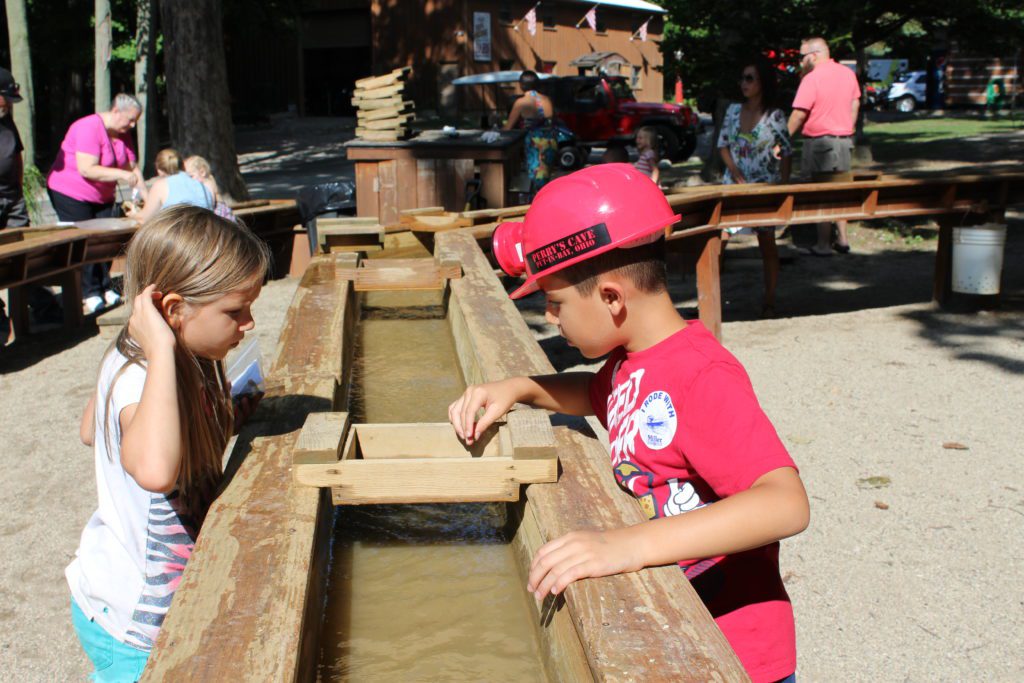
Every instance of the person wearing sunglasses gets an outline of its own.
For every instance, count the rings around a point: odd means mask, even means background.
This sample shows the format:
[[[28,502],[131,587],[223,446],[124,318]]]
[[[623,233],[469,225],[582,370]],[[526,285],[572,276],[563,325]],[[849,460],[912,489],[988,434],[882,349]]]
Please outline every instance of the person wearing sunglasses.
[[[13,117],[12,105],[22,100],[19,87],[8,69],[0,68],[0,230],[9,227],[22,227],[30,224],[22,189],[23,167],[23,145]],[[0,299],[0,349],[6,344],[11,332],[10,320],[6,313],[4,303]]]
[[[803,40],[800,49],[800,67],[804,74],[797,91],[788,125],[790,136],[802,133],[804,141],[801,163],[802,174],[813,181],[823,182],[847,179],[851,166],[854,127],[859,109],[861,92],[857,78],[853,71],[831,59],[828,45],[823,38],[816,37]],[[831,256],[833,246],[840,254],[850,251],[845,221],[838,221],[837,225],[837,239],[832,243],[832,223],[818,223],[817,243],[809,249],[816,256]]]
[[[743,102],[729,105],[725,115],[717,146],[726,168],[723,183],[786,183],[790,178],[792,148],[785,115],[777,105],[777,82],[774,70],[766,60],[759,58],[751,61],[743,67],[739,82]],[[760,227],[755,229],[764,266],[765,289],[762,310],[763,317],[774,316],[775,294],[779,270],[779,260],[775,236],[775,227]],[[723,250],[732,234],[751,231],[749,228],[731,228],[722,232]]]

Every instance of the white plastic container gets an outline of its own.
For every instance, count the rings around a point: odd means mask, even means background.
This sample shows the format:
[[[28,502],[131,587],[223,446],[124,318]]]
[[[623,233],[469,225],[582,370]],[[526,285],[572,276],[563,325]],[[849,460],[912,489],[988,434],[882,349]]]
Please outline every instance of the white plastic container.
[[[984,295],[993,295],[999,293],[1006,235],[1006,224],[986,224],[967,227],[954,227],[953,232],[952,261],[952,290],[960,293]]]
[[[262,367],[262,359],[257,339],[253,337],[243,343],[231,357],[226,366],[226,373],[228,380],[231,384],[231,393],[233,398],[248,394],[264,393],[265,389],[265,382]]]

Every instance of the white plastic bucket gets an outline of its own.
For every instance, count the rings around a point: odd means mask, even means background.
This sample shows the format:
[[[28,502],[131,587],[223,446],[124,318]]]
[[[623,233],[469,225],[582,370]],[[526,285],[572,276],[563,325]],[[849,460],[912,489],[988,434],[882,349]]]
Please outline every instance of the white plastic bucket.
[[[961,293],[985,295],[999,294],[1007,225],[999,224],[986,224],[967,227],[957,227],[953,229],[952,266],[952,290]]]

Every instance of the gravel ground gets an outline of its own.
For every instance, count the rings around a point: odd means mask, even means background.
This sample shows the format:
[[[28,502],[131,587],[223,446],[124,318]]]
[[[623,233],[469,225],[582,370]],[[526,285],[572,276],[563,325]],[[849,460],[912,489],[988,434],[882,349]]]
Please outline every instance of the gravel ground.
[[[763,404],[802,471],[812,502],[812,525],[803,535],[783,543],[782,568],[797,614],[800,679],[812,681],[857,680],[926,681],[937,680],[1024,681],[1024,509],[1024,471],[1019,464],[1024,437],[1024,270],[1024,220],[1012,213],[1001,307],[984,313],[961,301],[956,313],[939,312],[929,304],[934,247],[929,225],[913,231],[854,226],[852,255],[828,259],[797,257],[782,266],[777,319],[759,320],[761,268],[751,241],[740,238],[728,251],[723,280],[724,342],[746,365]],[[91,451],[78,443],[77,426],[107,340],[90,327],[73,336],[54,330],[0,351],[0,499],[10,501],[0,520],[0,625],[0,681],[80,681],[89,669],[70,625],[63,569],[72,557],[81,529],[96,504]],[[271,281],[254,307],[263,354],[271,354],[296,280]],[[574,368],[582,361],[543,325],[536,300],[523,303],[523,314],[558,369]],[[674,298],[688,316],[694,315],[693,277],[672,280]]]

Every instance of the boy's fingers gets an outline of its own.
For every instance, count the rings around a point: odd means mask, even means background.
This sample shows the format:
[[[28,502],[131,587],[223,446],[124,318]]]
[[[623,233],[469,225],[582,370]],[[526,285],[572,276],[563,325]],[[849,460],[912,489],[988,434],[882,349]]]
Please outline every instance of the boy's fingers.
[[[484,432],[488,428],[500,417],[503,412],[500,405],[492,402],[485,410],[483,414],[477,422],[473,433],[474,439],[479,438],[480,434]]]
[[[473,427],[476,420],[476,415],[484,401],[485,397],[482,392],[475,390],[471,395],[467,391],[467,399],[464,403],[462,413],[462,420],[464,433],[467,443],[471,442],[473,437],[474,431]]]
[[[586,573],[584,570],[585,564],[576,557],[570,556],[562,562],[556,565],[549,570],[535,592],[536,599],[542,599],[549,594],[558,594],[572,582]]]
[[[448,410],[449,420],[459,438],[464,440],[464,434],[461,422],[461,405],[462,397],[451,404],[450,405]]]

